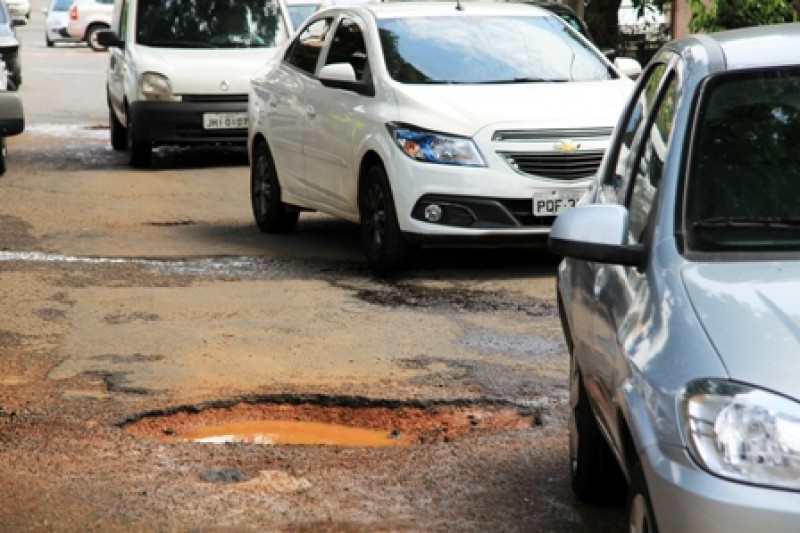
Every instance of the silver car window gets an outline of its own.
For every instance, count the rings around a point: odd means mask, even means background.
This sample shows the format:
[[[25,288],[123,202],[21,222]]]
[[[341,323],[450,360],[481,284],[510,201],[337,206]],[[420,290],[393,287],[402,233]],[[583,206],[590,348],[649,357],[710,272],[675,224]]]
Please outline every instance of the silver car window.
[[[287,51],[284,60],[288,63],[310,75],[313,75],[322,50],[325,45],[332,23],[333,18],[322,18],[314,21],[304,28],[297,36]]]
[[[379,32],[386,66],[393,80],[404,83],[495,83],[557,81],[563,82],[605,80],[615,76],[613,72],[596,52],[588,47],[554,15],[540,15],[520,17],[497,16],[479,17],[454,15],[450,16],[414,17],[378,20]]]

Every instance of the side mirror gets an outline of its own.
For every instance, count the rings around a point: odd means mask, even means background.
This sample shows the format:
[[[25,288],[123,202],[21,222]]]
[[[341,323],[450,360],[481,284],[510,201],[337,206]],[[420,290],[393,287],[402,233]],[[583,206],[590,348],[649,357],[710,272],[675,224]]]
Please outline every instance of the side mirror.
[[[629,221],[627,209],[619,205],[603,204],[578,205],[559,214],[550,230],[548,244],[550,251],[557,255],[596,262],[640,267],[644,266],[646,255],[644,247],[638,244],[632,245],[627,244],[627,237]]]
[[[115,31],[108,29],[101,29],[96,32],[97,43],[104,47],[109,48],[111,47],[124,48],[124,41],[119,38]]]
[[[615,66],[625,75],[634,80],[638,78],[642,71],[642,66],[637,60],[625,57],[616,57],[614,61]]]
[[[24,17],[20,17],[18,18],[16,17],[11,19],[11,26],[14,27],[23,26],[27,25],[27,21]]]
[[[356,76],[355,71],[350,63],[336,63],[323,66],[319,72],[319,78],[321,83],[327,87],[338,88],[352,91],[365,96],[374,96],[376,92],[372,83],[371,76],[367,75],[363,81],[359,81]]]

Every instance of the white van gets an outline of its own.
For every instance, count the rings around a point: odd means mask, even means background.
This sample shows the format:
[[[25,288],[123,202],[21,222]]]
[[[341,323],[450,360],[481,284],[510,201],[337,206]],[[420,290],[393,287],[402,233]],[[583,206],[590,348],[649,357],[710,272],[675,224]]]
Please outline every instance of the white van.
[[[115,0],[111,29],[98,32],[98,42],[110,49],[107,86],[111,140],[114,149],[128,152],[130,166],[142,168],[150,166],[153,147],[163,145],[198,145],[245,144],[247,136],[247,103],[251,74],[274,54],[278,45],[288,38],[292,29],[283,0]]]

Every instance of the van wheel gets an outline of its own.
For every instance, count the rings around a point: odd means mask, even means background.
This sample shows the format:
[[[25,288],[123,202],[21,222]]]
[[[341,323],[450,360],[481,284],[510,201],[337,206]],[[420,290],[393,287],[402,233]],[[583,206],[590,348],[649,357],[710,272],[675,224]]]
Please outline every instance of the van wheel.
[[[570,355],[571,375],[571,406],[569,422],[569,441],[571,486],[578,499],[586,503],[623,503],[625,495],[626,480],[610,448],[598,426],[589,403],[589,399],[580,375],[575,368],[574,356]]]
[[[110,137],[112,148],[117,151],[125,151],[128,146],[127,132],[126,129],[117,118],[112,108],[109,108]]]
[[[283,233],[292,231],[298,222],[299,212],[295,210],[291,210],[281,201],[281,188],[273,159],[265,142],[261,141],[256,144],[253,150],[251,172],[251,204],[255,222],[261,231],[269,233]]]
[[[102,52],[107,50],[107,48],[103,46],[98,42],[97,37],[97,31],[107,28],[107,26],[94,24],[90,26],[86,31],[85,39],[87,43],[91,49],[97,52]]]
[[[359,193],[359,203],[361,234],[362,243],[369,266],[378,271],[388,271],[402,269],[409,265],[413,248],[403,237],[398,223],[392,191],[385,172],[381,165],[374,165],[367,172],[362,181]]]
[[[632,467],[631,472],[631,480],[628,497],[628,513],[629,531],[632,533],[657,533],[658,529],[655,520],[648,489],[647,488],[641,464],[637,461]]]
[[[146,168],[150,166],[152,158],[152,144],[148,141],[144,141],[136,140],[134,136],[134,125],[128,116],[127,135],[127,147],[129,158],[129,165],[135,168]]]

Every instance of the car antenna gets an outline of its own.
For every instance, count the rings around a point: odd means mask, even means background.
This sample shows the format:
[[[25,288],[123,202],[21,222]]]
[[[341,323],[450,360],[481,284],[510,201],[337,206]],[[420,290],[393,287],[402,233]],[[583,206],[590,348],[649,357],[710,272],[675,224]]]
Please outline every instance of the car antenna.
[[[464,7],[462,5],[460,0],[456,0],[456,10],[459,11],[463,11],[464,9]]]

